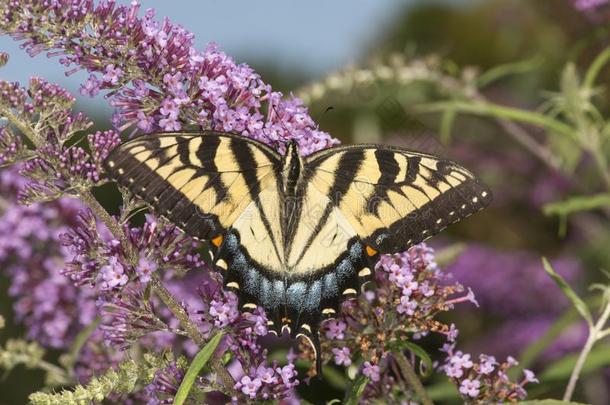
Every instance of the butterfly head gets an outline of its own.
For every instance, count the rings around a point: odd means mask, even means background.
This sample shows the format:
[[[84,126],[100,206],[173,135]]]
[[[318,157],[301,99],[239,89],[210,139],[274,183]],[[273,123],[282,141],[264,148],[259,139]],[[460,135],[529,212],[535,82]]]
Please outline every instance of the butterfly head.
[[[285,144],[286,153],[285,151],[285,157],[296,154],[297,155],[299,154],[298,141],[294,139],[289,139]]]

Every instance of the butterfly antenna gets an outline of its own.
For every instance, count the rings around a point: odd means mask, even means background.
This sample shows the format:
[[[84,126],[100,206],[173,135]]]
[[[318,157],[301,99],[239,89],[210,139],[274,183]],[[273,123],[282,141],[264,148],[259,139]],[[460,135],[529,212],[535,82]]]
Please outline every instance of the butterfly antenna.
[[[290,134],[291,133],[287,127],[286,127],[281,119],[279,119],[280,116],[272,101],[270,101],[269,106],[272,111],[273,109],[273,111],[278,118],[278,122],[280,125],[284,130],[286,134]]]

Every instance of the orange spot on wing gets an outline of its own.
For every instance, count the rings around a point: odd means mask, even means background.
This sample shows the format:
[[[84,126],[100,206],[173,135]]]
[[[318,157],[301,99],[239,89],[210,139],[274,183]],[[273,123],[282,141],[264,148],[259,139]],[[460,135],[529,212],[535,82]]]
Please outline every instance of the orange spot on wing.
[[[216,246],[216,247],[220,247],[223,241],[223,237],[222,235],[218,235],[211,240],[212,244]]]
[[[375,256],[378,252],[378,251],[369,246],[366,246],[366,251],[369,256]]]

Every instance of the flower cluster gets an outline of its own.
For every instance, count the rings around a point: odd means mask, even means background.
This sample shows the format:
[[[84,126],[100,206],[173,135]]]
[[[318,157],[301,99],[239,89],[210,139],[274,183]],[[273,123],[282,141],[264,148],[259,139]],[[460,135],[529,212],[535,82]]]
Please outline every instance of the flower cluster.
[[[8,165],[24,159],[25,158],[26,150],[20,137],[16,136],[12,130],[8,127],[0,127],[0,166]]]
[[[292,388],[300,383],[296,378],[297,374],[294,364],[290,363],[282,367],[278,366],[276,361],[270,366],[262,364],[257,367],[251,367],[247,374],[241,377],[234,387],[239,390],[247,397],[251,399],[259,398],[264,400],[284,398],[289,395]]]
[[[370,398],[397,395],[391,388],[400,375],[395,372],[396,364],[393,353],[404,351],[402,342],[420,339],[431,332],[436,332],[452,339],[457,332],[453,326],[444,325],[435,319],[439,313],[453,308],[456,303],[474,301],[471,291],[465,293],[462,286],[450,280],[448,276],[441,272],[434,260],[432,249],[424,244],[420,244],[403,253],[382,256],[377,266],[373,285],[366,289],[359,299],[344,302],[341,317],[323,323],[322,352],[332,355],[323,359],[327,361],[333,361],[338,365],[349,366],[358,359],[362,359],[362,373],[370,378],[370,382],[365,391],[365,396]]]
[[[61,276],[58,271],[65,259],[65,252],[61,250],[56,241],[59,234],[66,231],[72,225],[70,219],[83,205],[75,199],[62,199],[50,204],[36,204],[26,207],[14,204],[16,196],[25,181],[15,170],[3,169],[0,179],[0,188],[5,208],[0,216],[0,260],[4,273],[11,277],[9,293],[15,300],[14,308],[18,319],[27,326],[28,337],[36,340],[43,346],[66,349],[82,327],[92,322],[96,315],[93,296],[90,291],[76,289],[66,278]]]
[[[287,359],[288,363],[282,366],[275,361],[270,363],[267,357],[267,352],[263,347],[260,338],[268,335],[267,320],[263,310],[259,308],[251,312],[239,313],[237,296],[232,292],[222,289],[222,280],[218,273],[210,272],[199,288],[200,300],[202,307],[199,311],[202,330],[210,335],[219,328],[224,328],[228,333],[222,344],[231,354],[229,367],[237,382],[234,388],[243,394],[245,398],[266,400],[283,398],[289,395],[293,387],[299,384],[295,367],[292,359]]]
[[[161,265],[172,268],[174,272],[183,273],[189,270],[201,269],[203,263],[200,256],[193,250],[198,246],[193,240],[183,235],[174,225],[168,224],[160,225],[153,216],[147,215],[145,224],[141,227],[133,227],[125,226],[125,231],[128,236],[128,244],[138,252],[139,256],[137,263],[131,263],[124,246],[103,225],[99,224],[91,211],[85,210],[78,214],[75,226],[61,236],[63,245],[71,254],[71,258],[63,272],[76,284],[96,286],[103,291],[117,291],[127,284],[129,280],[137,278],[141,283],[148,283],[152,273]]]
[[[45,200],[52,200],[64,195],[74,195],[80,189],[89,188],[100,183],[103,162],[110,152],[120,141],[118,133],[111,130],[87,135],[88,149],[75,143],[67,144],[76,134],[90,127],[91,121],[82,113],[72,113],[71,109],[75,100],[67,91],[56,85],[39,78],[32,78],[27,90],[14,83],[0,81],[0,93],[4,94],[0,102],[0,107],[18,116],[27,123],[27,132],[37,132],[33,138],[30,133],[26,134],[37,147],[36,151],[28,150],[21,139],[7,126],[0,127],[0,164],[14,163],[22,160],[21,174],[31,180],[22,191],[21,199],[25,204]]]
[[[525,370],[523,380],[519,383],[511,382],[506,372],[518,363],[510,355],[504,363],[497,362],[495,357],[483,354],[479,355],[478,361],[474,360],[470,354],[466,354],[455,350],[455,343],[447,343],[442,350],[447,353],[447,358],[441,368],[456,385],[466,404],[515,402],[526,398],[526,393],[523,387],[528,383],[537,383],[538,381],[530,370]]]
[[[149,403],[153,404],[156,403],[169,403],[176,394],[181,383],[186,373],[186,366],[185,361],[173,361],[165,367],[156,371],[150,384],[146,386],[145,391],[149,398]]]
[[[237,64],[213,45],[202,52],[193,47],[195,36],[184,28],[165,19],[161,22],[156,20],[152,9],[147,10],[142,17],[138,17],[139,5],[135,2],[128,6],[116,6],[114,2],[101,1],[97,4],[90,0],[64,1],[46,2],[30,1],[14,2],[0,14],[0,32],[5,32],[20,40],[32,56],[43,51],[57,49],[52,55],[61,55],[61,63],[70,68],[69,73],[85,68],[91,75],[81,87],[81,93],[94,96],[101,90],[109,90],[110,102],[117,109],[113,121],[118,129],[134,128],[136,132],[175,131],[188,126],[239,133],[281,147],[287,139],[296,139],[304,155],[337,143],[327,133],[319,131],[300,100],[296,98],[282,99],[282,94],[274,91],[247,65]],[[73,38],[65,39],[66,31],[73,33]]]

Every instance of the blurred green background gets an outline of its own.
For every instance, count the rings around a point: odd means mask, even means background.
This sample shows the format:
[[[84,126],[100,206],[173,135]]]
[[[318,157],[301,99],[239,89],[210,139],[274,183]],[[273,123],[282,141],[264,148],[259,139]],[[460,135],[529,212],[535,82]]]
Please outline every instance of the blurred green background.
[[[557,287],[547,281],[539,259],[543,255],[555,260],[555,265],[579,292],[586,292],[586,286],[602,279],[600,269],[610,269],[610,230],[605,212],[585,212],[571,217],[565,232],[561,232],[557,217],[543,215],[542,206],[575,194],[590,194],[600,191],[587,156],[574,152],[569,145],[548,140],[543,129],[524,126],[529,135],[558,155],[558,168],[549,167],[506,132],[506,128],[494,120],[471,115],[422,112],[417,106],[434,101],[456,98],[457,92],[426,80],[403,85],[378,80],[338,91],[326,77],[350,66],[374,69],[383,66],[408,66],[418,59],[434,72],[464,83],[470,75],[498,79],[483,87],[482,95],[494,103],[528,109],[541,106],[546,92],[558,91],[564,66],[571,61],[581,73],[609,43],[608,13],[605,8],[589,13],[577,11],[570,0],[417,1],[316,1],[303,3],[227,1],[221,2],[183,1],[179,2],[143,1],[144,8],[151,7],[194,32],[201,46],[212,40],[236,60],[253,66],[274,89],[303,95],[320,127],[345,142],[385,142],[409,146],[459,160],[484,178],[493,188],[496,200],[488,210],[461,223],[432,242],[439,252],[439,260],[480,298],[481,308],[460,308],[444,321],[455,322],[461,331],[460,348],[502,356],[512,354],[540,374],[541,384],[531,387],[531,397],[559,397],[569,375],[570,367],[555,363],[575,352],[586,336]],[[25,81],[32,75],[42,75],[76,91],[85,74],[65,78],[58,64],[43,57],[29,59],[9,38],[0,38],[0,50],[11,53],[10,63],[0,71],[1,79]],[[600,363],[585,373],[575,399],[596,404],[609,404],[610,358],[606,342],[596,354]],[[0,381],[0,404],[22,404],[30,391],[41,384],[39,373],[19,369]],[[100,98],[92,100],[79,99],[80,107],[93,116],[100,129],[110,127],[109,109]],[[456,403],[455,394],[439,377],[427,382],[440,403]],[[333,385],[300,386],[302,396],[316,404],[321,392],[339,392]],[[564,319],[550,345],[534,356],[531,351],[557,319]],[[607,69],[598,76],[601,87],[600,108],[607,115]],[[10,303],[6,298],[7,279],[1,279],[0,312],[10,314]],[[22,330],[9,317],[1,338],[20,335]],[[322,94],[315,93],[312,82],[324,88]],[[433,353],[437,340],[426,341]],[[562,371],[545,375],[549,369]]]

